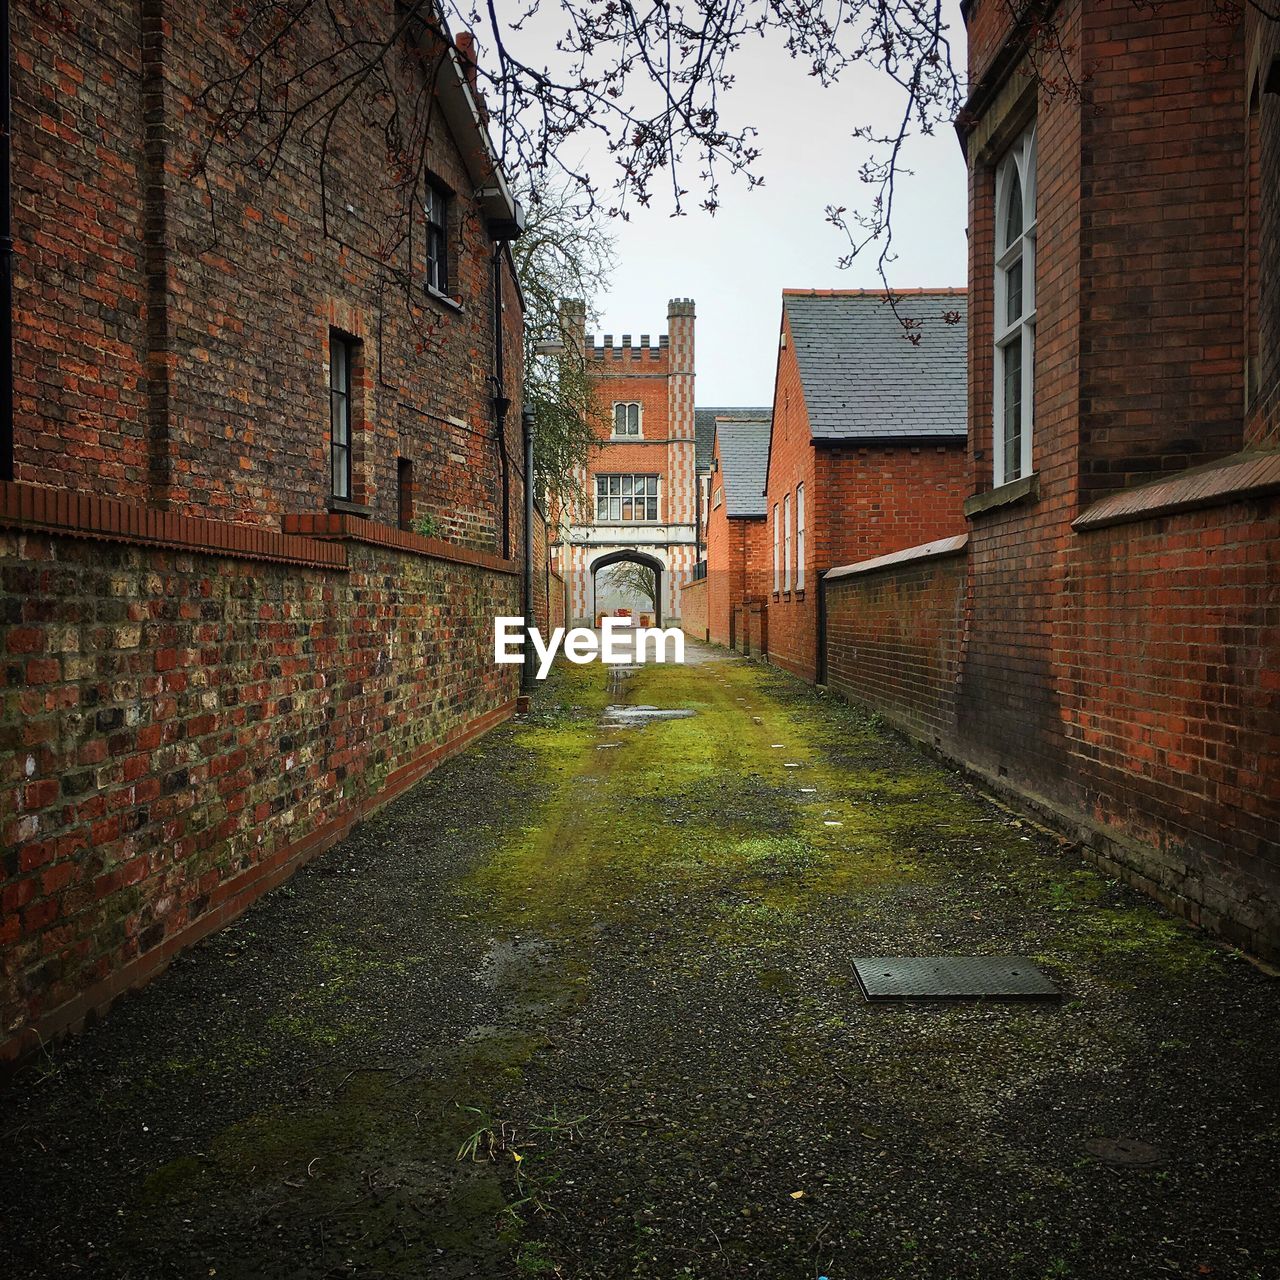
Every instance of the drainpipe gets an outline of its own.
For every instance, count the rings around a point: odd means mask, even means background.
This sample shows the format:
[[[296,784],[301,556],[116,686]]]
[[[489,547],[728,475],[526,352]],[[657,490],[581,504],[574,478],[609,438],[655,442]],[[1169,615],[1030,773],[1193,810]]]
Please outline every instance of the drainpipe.
[[[492,275],[494,338],[494,388],[493,403],[496,433],[500,456],[502,499],[502,554],[504,559],[511,558],[510,483],[510,460],[507,450],[505,431],[506,417],[512,403],[506,394],[505,382],[501,282],[501,257],[504,243],[495,240],[492,257]]]
[[[0,20],[3,24],[2,45],[0,49],[0,481],[12,481],[14,477],[13,262],[11,172],[10,6],[7,0],[2,0]]]
[[[702,504],[701,499],[702,487],[701,482],[702,476],[695,464],[695,564],[701,561],[701,538]]]
[[[525,624],[524,658],[521,674],[521,694],[525,699],[534,692],[534,666],[535,656],[530,632],[535,623],[533,596],[533,534],[535,513],[534,460],[534,409],[526,404],[522,411],[522,426],[524,457],[524,519],[523,542],[523,600]]]

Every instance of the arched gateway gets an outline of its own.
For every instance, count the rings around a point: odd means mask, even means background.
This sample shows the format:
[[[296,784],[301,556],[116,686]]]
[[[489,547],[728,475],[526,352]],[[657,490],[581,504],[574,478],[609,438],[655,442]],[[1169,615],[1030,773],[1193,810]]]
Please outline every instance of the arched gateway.
[[[597,576],[599,571],[615,564],[626,562],[636,563],[651,570],[655,577],[655,624],[661,627],[663,619],[662,602],[664,598],[663,591],[663,577],[665,566],[662,561],[653,556],[635,549],[628,548],[605,554],[594,561],[591,565],[592,602],[591,615],[593,619],[598,611],[596,603],[597,595]]]

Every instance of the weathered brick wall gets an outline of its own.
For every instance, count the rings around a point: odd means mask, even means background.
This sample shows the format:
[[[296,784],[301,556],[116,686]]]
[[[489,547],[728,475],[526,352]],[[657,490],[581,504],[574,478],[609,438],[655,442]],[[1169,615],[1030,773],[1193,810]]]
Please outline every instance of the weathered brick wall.
[[[397,523],[397,459],[413,462],[419,515],[432,515],[445,535],[460,545],[498,551],[501,541],[501,464],[487,378],[494,366],[492,247],[456,144],[437,109],[425,144],[433,175],[452,190],[450,291],[462,301],[456,308],[425,294],[423,224],[399,239],[392,233],[400,210],[378,104],[343,113],[332,139],[323,183],[313,146],[290,142],[269,175],[215,154],[208,183],[191,175],[210,128],[197,96],[240,64],[229,33],[236,21],[219,5],[110,1],[60,19],[58,6],[16,6],[14,103],[17,224],[18,479],[168,504],[173,510],[275,527],[285,513],[323,510],[329,493],[328,339],[331,325],[360,340],[354,426],[353,497],[384,523]],[[506,259],[501,259],[507,393],[516,404],[507,422],[508,449],[519,459],[520,307]],[[316,56],[322,23],[302,23],[288,55],[299,61]],[[407,58],[394,64],[408,86],[423,70]],[[144,140],[144,111],[163,114]],[[518,533],[519,492],[512,492],[513,529]],[[217,239],[206,187],[216,194]]]
[[[1280,496],[1259,497],[1077,531],[1055,616],[1053,658],[1045,677],[1062,707],[1052,745],[1062,764],[1055,774],[1029,776],[1017,756],[1030,742],[1012,732],[993,760],[987,724],[978,733],[965,713],[975,698],[964,657],[973,640],[974,561],[956,555],[912,561],[828,580],[828,683],[834,690],[880,712],[898,726],[1031,800],[1081,838],[1107,866],[1194,921],[1264,956],[1280,955],[1280,613]]]
[[[1241,448],[1245,319],[1242,274],[1246,115],[1242,23],[1222,24],[1203,0],[1167,0],[1137,15],[1130,0],[1089,0],[1081,7],[1080,40],[1089,78],[1077,164],[1088,215],[1081,230],[1080,404],[1080,499],[1086,503],[1106,492],[1212,460]],[[1052,173],[1058,157],[1045,152],[1040,167]]]
[[[1251,304],[1249,319],[1250,398],[1245,434],[1248,447],[1274,447],[1280,443],[1280,185],[1274,178],[1280,171],[1280,25],[1250,6],[1246,13],[1246,48],[1244,61],[1247,71],[1250,148],[1250,198],[1246,221],[1246,246],[1250,260],[1246,302]]]
[[[1121,844],[1115,855],[1147,879],[1170,905],[1257,952],[1280,952],[1280,499],[1272,496],[1080,532],[1071,557],[1067,593],[1058,616],[1055,670],[1061,701],[1069,785],[1049,786],[1048,795],[1070,801],[1092,825]]]
[[[1018,784],[1034,790],[1065,770],[1056,686],[1052,674],[1053,630],[1062,574],[1063,537],[1078,510],[1081,334],[1081,107],[1063,96],[1039,91],[1024,65],[1011,71],[998,97],[987,105],[969,138],[969,439],[973,493],[992,489],[992,457],[995,168],[1006,151],[1032,118],[1036,120],[1038,155],[1035,416],[1032,465],[1038,477],[1038,494],[973,514],[970,523],[970,597],[957,718],[968,750],[993,776],[1003,771]],[[1065,70],[1080,78],[1079,2],[1059,6],[1055,14],[1064,38]],[[985,27],[971,28],[970,67],[984,66],[994,54],[978,38]],[[1005,8],[979,0],[979,11]]]
[[[825,541],[831,535],[820,528],[814,505],[820,487],[819,474],[788,316],[783,308],[781,333],[785,344],[780,351],[776,375],[768,469],[765,488],[767,514],[763,538],[770,660],[810,682],[816,677],[816,599],[806,599],[817,590],[812,578],[816,568],[831,567],[821,557],[831,552]],[[803,484],[807,498],[806,591],[785,593],[778,588],[785,576],[780,572],[776,583],[773,565],[775,528],[780,528],[786,494],[794,496],[798,485]],[[753,635],[752,652],[759,653],[761,648]],[[779,531],[779,558],[781,562],[783,539]]]
[[[1080,835],[1101,862],[1191,918],[1268,957],[1280,954],[1280,752],[1276,672],[1280,670],[1280,509],[1274,460],[1261,457],[1177,479],[1183,468],[1239,446],[1244,418],[1244,298],[1280,260],[1280,244],[1261,236],[1257,273],[1249,272],[1239,228],[1246,223],[1243,74],[1237,28],[1217,23],[1203,7],[1170,0],[1150,16],[1102,0],[1058,6],[1069,69],[1078,75],[1087,60],[1097,113],[1036,86],[1016,68],[980,102],[969,134],[971,279],[970,432],[974,490],[991,489],[993,167],[1035,111],[1039,138],[1035,483],[972,508],[967,560],[915,562],[842,578],[830,585],[832,683],[1034,804]],[[992,42],[1007,20],[1006,9],[978,0],[969,13],[973,78],[998,61]],[[1155,487],[1131,484],[1163,468],[1172,476]],[[1149,192],[1158,212],[1138,230]],[[1189,437],[1186,449],[1167,448],[1171,431]],[[1258,352],[1259,370],[1275,357],[1275,346]],[[1144,252],[1138,242],[1156,227],[1158,240]],[[1092,501],[1121,484],[1118,497]],[[1166,148],[1172,126],[1185,132]],[[1258,332],[1267,333],[1263,298]]]
[[[141,6],[113,4],[96,9],[18,3],[9,7],[13,53],[13,202],[15,253],[15,426],[19,477],[140,499],[149,485],[146,365],[146,272],[142,192],[145,181]],[[88,40],[82,44],[80,26],[88,22]]]
[[[708,600],[707,579],[684,583],[680,590],[681,605],[680,626],[686,634],[698,640],[705,640],[709,638],[708,627]]]
[[[955,694],[966,587],[966,561],[962,548],[951,548],[947,554],[826,580],[827,629],[826,674],[828,688],[879,712],[913,736],[934,745],[954,746]]]
[[[736,610],[744,600],[762,600],[772,587],[769,579],[771,550],[766,546],[768,523],[764,517],[728,517],[730,479],[721,468],[713,476],[711,505],[707,520],[706,546],[707,574],[707,624],[712,642],[737,647]],[[719,461],[719,439],[717,435],[714,457]],[[719,504],[714,500],[717,490],[720,494]]]
[[[731,642],[732,624],[732,608],[746,597],[746,533],[749,525],[758,526],[763,522],[725,519],[723,503],[718,510],[713,510],[709,522],[706,557],[707,566],[707,626],[712,642],[728,646]]]
[[[171,546],[144,545],[9,528],[0,533],[0,607],[3,611],[3,748],[0,752],[0,813],[6,872],[0,921],[3,964],[0,1054],[64,1028],[159,969],[175,951],[217,926],[470,736],[510,714],[519,668],[492,662],[492,617],[519,612],[519,573],[489,556],[465,563],[440,558],[459,554],[443,544],[337,517],[315,517],[314,530],[332,541],[245,531],[235,556],[202,554],[200,524],[170,519]],[[304,561],[322,556],[338,561],[322,568]]]

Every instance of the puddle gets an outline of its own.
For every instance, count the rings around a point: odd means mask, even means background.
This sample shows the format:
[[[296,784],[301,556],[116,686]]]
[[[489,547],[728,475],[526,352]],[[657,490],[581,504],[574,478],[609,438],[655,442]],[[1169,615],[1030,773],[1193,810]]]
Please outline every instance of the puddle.
[[[549,950],[546,944],[538,939],[517,939],[512,941],[494,940],[478,964],[476,976],[480,983],[491,990],[509,986],[520,980],[532,970],[544,967],[550,962]]]
[[[697,713],[691,709],[665,709],[647,705],[623,705],[615,704],[606,707],[602,722],[606,727],[617,728],[638,727],[654,721],[694,717]]]

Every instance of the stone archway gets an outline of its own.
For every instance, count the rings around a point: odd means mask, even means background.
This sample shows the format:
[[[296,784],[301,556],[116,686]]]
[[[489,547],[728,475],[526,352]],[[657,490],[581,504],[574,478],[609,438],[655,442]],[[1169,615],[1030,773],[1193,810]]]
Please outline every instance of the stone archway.
[[[655,622],[658,627],[663,625],[663,576],[667,568],[658,558],[635,549],[623,549],[602,556],[591,564],[591,616],[593,623],[597,613],[597,575],[600,570],[621,562],[630,562],[639,564],[651,570],[655,576]]]

